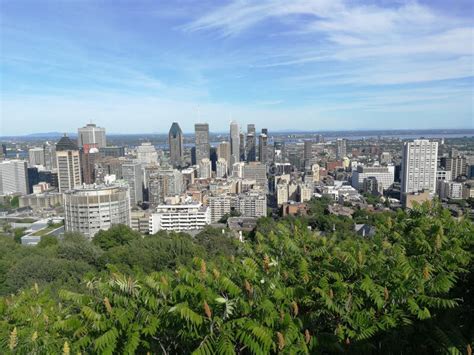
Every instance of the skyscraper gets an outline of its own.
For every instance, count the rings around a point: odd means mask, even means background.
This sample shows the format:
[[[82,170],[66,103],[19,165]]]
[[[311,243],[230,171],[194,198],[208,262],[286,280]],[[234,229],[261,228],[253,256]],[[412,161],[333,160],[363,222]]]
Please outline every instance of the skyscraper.
[[[45,166],[45,160],[44,149],[42,148],[37,147],[29,149],[28,153],[29,157],[29,162],[30,166],[34,166],[39,165]]]
[[[158,164],[158,154],[155,148],[152,144],[148,142],[144,142],[139,146],[137,148],[137,159],[140,163],[145,164]]]
[[[341,159],[345,157],[347,155],[346,148],[346,140],[344,139],[338,138],[336,142],[337,146],[337,150],[336,155],[337,159]]]
[[[123,178],[127,183],[129,187],[130,193],[130,202],[133,207],[138,203],[143,201],[143,177],[142,168],[141,163],[135,162],[133,163],[127,163],[122,165],[122,174]]]
[[[177,122],[173,122],[171,127],[169,131],[169,140],[170,158],[170,162],[174,167],[178,167],[182,165],[183,161],[184,150],[183,145],[183,134],[181,128]]]
[[[228,175],[228,164],[227,160],[223,159],[224,158],[219,158],[217,162],[216,175],[217,178],[222,178]]]
[[[17,193],[28,194],[28,175],[27,162],[23,160],[9,160],[0,162],[0,194],[8,194]]]
[[[95,177],[95,166],[96,162],[99,157],[99,152],[98,148],[94,145],[85,144],[80,151],[81,170],[82,174],[82,179],[83,183],[87,184],[91,184],[95,183],[96,178]]]
[[[246,158],[247,162],[251,162],[256,161],[256,132],[255,125],[253,124],[248,124],[247,129],[246,150]]]
[[[240,162],[240,141],[239,126],[237,122],[233,121],[232,121],[230,125],[230,166],[237,162]]]
[[[195,126],[195,136],[196,158],[196,162],[200,163],[202,159],[209,159],[210,157],[209,131],[209,125],[206,123],[196,123]]]
[[[212,177],[211,162],[209,158],[205,158],[200,161],[199,162],[199,177],[202,179],[209,179]]]
[[[427,140],[415,140],[412,142],[405,142],[403,150],[402,171],[402,186],[401,193],[411,193],[425,190],[435,194],[436,186],[437,156],[438,154],[438,143]]]
[[[58,173],[59,192],[63,192],[74,188],[82,184],[81,177],[80,154],[76,144],[65,134],[58,142],[56,145],[56,153]]]
[[[267,163],[268,159],[268,131],[266,128],[262,128],[261,134],[259,136],[258,153],[259,151],[259,161],[264,164]]]
[[[240,132],[239,135],[239,151],[240,161],[245,161],[246,156],[245,155],[245,137],[244,133]]]
[[[95,144],[97,148],[101,148],[106,146],[106,135],[105,128],[99,127],[92,123],[90,123],[83,127],[78,129],[78,145],[80,149],[86,144],[92,145]]]

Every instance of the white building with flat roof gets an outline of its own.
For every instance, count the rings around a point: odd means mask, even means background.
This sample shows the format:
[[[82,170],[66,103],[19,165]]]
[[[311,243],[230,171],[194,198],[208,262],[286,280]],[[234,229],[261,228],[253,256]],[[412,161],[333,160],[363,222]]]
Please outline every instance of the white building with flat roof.
[[[124,185],[112,184],[114,185],[83,185],[71,190],[65,191],[63,195],[63,200],[65,219],[65,230],[69,232],[80,232],[90,239],[94,237],[99,230],[108,230],[112,225],[121,224],[130,226],[131,222],[131,217],[130,194],[128,186]]]
[[[382,186],[383,190],[385,190],[392,186],[394,182],[395,170],[395,166],[373,166],[369,167],[365,166],[358,166],[356,170],[352,172],[352,177],[351,186],[360,191],[363,189],[363,183],[366,178],[376,178],[378,183]]]
[[[207,225],[211,223],[211,213],[210,208],[199,203],[195,204],[167,205],[161,205],[157,206],[156,211],[151,214],[149,228],[151,234],[157,233],[161,230],[173,231],[178,232],[182,231],[197,230],[203,229]]]
[[[403,150],[402,171],[401,178],[402,182],[401,189],[401,193],[411,193],[425,190],[433,194],[436,190],[438,146],[438,142],[432,142],[428,140],[418,139],[411,142],[405,142]]]
[[[12,194],[16,193],[27,194],[28,192],[28,183],[27,162],[22,160],[8,160],[0,162],[0,194]]]

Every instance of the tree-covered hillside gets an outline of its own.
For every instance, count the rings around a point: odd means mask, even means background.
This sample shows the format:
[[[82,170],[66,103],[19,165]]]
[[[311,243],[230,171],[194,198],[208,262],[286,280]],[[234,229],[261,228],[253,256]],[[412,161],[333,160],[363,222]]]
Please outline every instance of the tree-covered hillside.
[[[418,207],[411,211],[392,214],[357,216],[374,224],[377,233],[372,237],[357,236],[350,228],[352,223],[344,218],[328,215],[315,203],[312,215],[279,220],[261,219],[255,232],[248,235],[245,243],[239,243],[209,228],[193,239],[187,235],[162,233],[144,238],[122,225],[102,233],[91,244],[77,235],[68,235],[61,241],[45,238],[37,248],[24,248],[11,241],[2,240],[0,247],[0,289],[4,296],[0,301],[0,352],[20,354],[83,353],[118,354],[122,353],[187,354],[347,353],[420,354],[447,353],[470,354],[474,338],[473,321],[473,261],[474,227],[471,222],[455,219],[437,204]],[[308,226],[318,227],[321,231],[311,231]]]

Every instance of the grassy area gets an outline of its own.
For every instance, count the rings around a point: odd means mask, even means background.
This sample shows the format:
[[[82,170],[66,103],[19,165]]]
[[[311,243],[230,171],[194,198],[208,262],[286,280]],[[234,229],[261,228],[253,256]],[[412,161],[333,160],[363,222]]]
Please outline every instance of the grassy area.
[[[57,223],[49,225],[45,228],[38,231],[31,235],[36,236],[43,236],[48,234],[54,230],[62,226],[64,224],[62,223]]]

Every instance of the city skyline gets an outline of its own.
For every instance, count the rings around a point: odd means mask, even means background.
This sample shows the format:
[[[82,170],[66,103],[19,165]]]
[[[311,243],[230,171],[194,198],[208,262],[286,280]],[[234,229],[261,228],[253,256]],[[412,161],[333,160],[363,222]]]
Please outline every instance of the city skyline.
[[[1,43],[1,111],[0,136],[53,131],[71,131],[70,127],[80,127],[91,120],[103,127],[114,127],[111,133],[165,132],[172,122],[179,121],[184,132],[193,132],[194,122],[208,122],[213,132],[226,132],[230,120],[255,123],[257,127],[271,126],[272,131],[288,130],[292,126],[300,130],[335,130],[396,129],[473,128],[472,87],[473,83],[472,2],[462,0],[453,5],[440,1],[397,2],[377,1],[295,1],[290,4],[275,0],[268,0],[257,4],[247,1],[195,2],[156,4],[146,1],[116,4],[83,2],[73,3],[23,1],[2,3]]]

